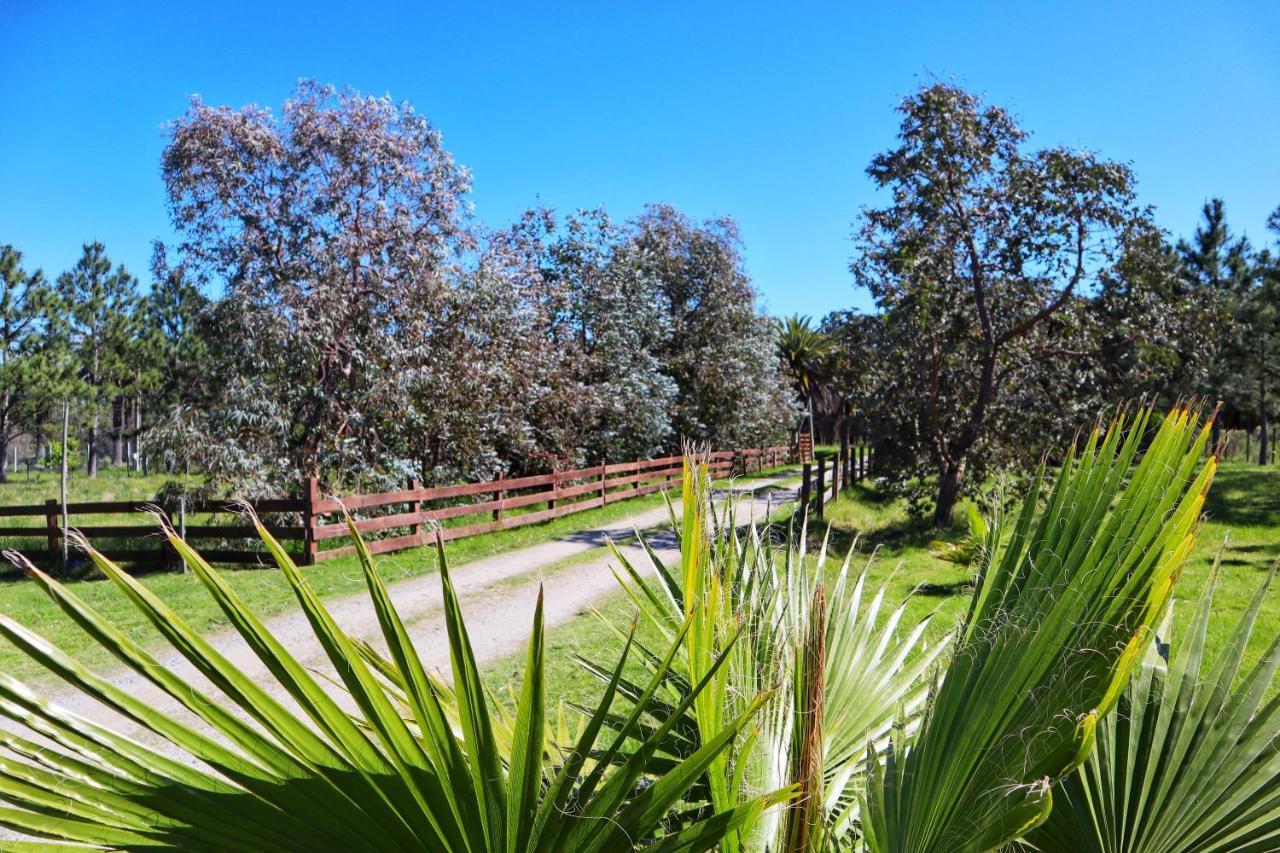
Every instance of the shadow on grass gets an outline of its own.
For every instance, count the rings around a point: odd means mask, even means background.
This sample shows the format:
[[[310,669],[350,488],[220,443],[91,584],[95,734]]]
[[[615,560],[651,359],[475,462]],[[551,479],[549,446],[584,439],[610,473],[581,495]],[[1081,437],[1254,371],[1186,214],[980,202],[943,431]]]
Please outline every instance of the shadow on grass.
[[[968,579],[945,584],[929,583],[921,583],[912,589],[912,595],[916,595],[928,597],[949,597],[961,595],[969,595],[973,589],[973,582]]]
[[[1225,466],[1217,474],[1205,502],[1205,511],[1210,519],[1220,524],[1231,526],[1280,526],[1280,468],[1268,467]]]

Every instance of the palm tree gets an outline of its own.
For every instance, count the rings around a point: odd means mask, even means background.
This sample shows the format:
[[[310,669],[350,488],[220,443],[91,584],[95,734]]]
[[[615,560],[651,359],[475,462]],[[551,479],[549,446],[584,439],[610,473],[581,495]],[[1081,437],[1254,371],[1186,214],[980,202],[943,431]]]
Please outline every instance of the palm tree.
[[[824,362],[832,350],[832,341],[825,333],[811,326],[811,318],[807,316],[793,315],[778,320],[778,344],[779,354],[795,381],[806,409],[811,442],[815,441],[812,399],[814,387],[821,379],[824,373]]]

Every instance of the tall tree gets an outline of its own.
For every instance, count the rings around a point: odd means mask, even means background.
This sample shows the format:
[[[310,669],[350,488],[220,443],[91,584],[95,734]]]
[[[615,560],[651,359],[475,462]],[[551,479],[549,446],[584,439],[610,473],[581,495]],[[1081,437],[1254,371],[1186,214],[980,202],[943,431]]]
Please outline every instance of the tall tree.
[[[668,447],[677,451],[681,440],[697,441],[720,447],[747,446],[780,439],[798,411],[777,353],[775,322],[758,311],[757,294],[744,269],[737,225],[728,217],[698,223],[668,205],[651,205],[629,224],[628,248],[636,275],[654,282],[669,323],[669,332],[657,354],[678,390],[671,414],[673,433]]]
[[[40,363],[40,338],[47,315],[49,296],[48,284],[41,271],[28,272],[23,269],[21,252],[10,245],[1,245],[0,250],[0,484],[8,481],[11,442],[23,431],[27,413],[40,410],[43,379]]]
[[[457,248],[469,244],[465,218],[469,176],[445,149],[439,132],[409,105],[303,81],[278,116],[255,106],[238,109],[208,106],[197,99],[173,128],[161,162],[172,218],[182,238],[180,249],[192,275],[226,281],[226,296],[217,307],[219,354],[213,361],[231,368],[218,379],[225,412],[210,422],[228,477],[244,483],[286,481],[302,474],[337,479],[376,465],[387,452],[382,426],[404,406],[401,381],[423,355],[420,320],[437,310]]]
[[[673,433],[670,414],[678,393],[674,380],[666,373],[659,354],[670,333],[670,321],[661,298],[658,282],[650,275],[641,256],[627,238],[625,230],[614,224],[603,210],[582,211],[566,217],[564,230],[548,248],[542,272],[550,296],[548,332],[554,347],[571,358],[566,371],[579,390],[580,431],[575,443],[582,453],[581,462],[617,461],[654,455],[665,446]]]
[[[62,331],[75,363],[78,397],[89,409],[87,414],[86,469],[89,477],[96,477],[99,465],[100,420],[103,408],[115,400],[130,380],[129,351],[134,342],[137,298],[137,280],[121,265],[114,269],[102,242],[94,241],[83,246],[82,255],[73,268],[59,276],[56,287]]]
[[[783,363],[792,377],[806,411],[811,442],[816,446],[814,423],[814,397],[823,375],[826,362],[832,351],[832,343],[825,333],[813,327],[808,316],[791,315],[778,321],[778,351]]]
[[[1179,241],[1178,250],[1183,262],[1183,273],[1190,288],[1209,316],[1215,319],[1216,329],[1203,342],[1207,359],[1207,367],[1199,385],[1193,392],[1223,402],[1223,410],[1214,421],[1215,444],[1221,425],[1232,425],[1251,418],[1254,409],[1248,401],[1250,389],[1241,386],[1249,351],[1244,314],[1246,306],[1244,300],[1251,268],[1251,250],[1246,238],[1233,236],[1226,219],[1225,207],[1221,199],[1214,198],[1204,204],[1201,221],[1190,240]]]
[[[1048,369],[1066,357],[1053,358],[1054,338],[1097,275],[1114,257],[1118,236],[1135,217],[1130,169],[1092,154],[1061,148],[1026,150],[1027,135],[1009,113],[954,85],[939,83],[924,87],[902,101],[899,146],[874,158],[867,172],[892,200],[886,207],[865,209],[857,234],[858,254],[852,266],[857,283],[869,289],[900,345],[900,386],[910,389],[908,429],[896,449],[901,481],[932,474],[937,478],[934,523],[948,526],[967,477],[986,468],[1002,435],[992,429],[1012,373]],[[1040,383],[1034,375],[1014,389],[1025,396]]]
[[[134,441],[144,443],[149,451],[157,452],[172,464],[188,452],[184,445],[194,439],[187,428],[193,406],[209,407],[217,404],[208,391],[210,301],[187,273],[184,264],[170,265],[166,247],[157,241],[152,250],[152,288],[141,303],[136,363],[134,367],[136,392],[130,401]],[[153,434],[142,440],[144,428]],[[149,410],[144,422],[144,406]]]

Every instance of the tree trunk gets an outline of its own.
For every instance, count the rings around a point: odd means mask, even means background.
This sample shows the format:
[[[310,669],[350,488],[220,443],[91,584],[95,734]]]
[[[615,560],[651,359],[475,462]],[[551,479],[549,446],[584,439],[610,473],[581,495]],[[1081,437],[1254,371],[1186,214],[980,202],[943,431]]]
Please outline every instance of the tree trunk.
[[[4,393],[4,415],[0,417],[0,483],[8,483],[9,451],[10,438],[9,433],[9,391]]]
[[[937,528],[947,528],[952,524],[955,506],[959,498],[963,484],[964,471],[965,467],[964,461],[947,465],[940,476],[939,491],[935,510],[934,523]]]
[[[1260,418],[1259,465],[1268,465],[1270,450],[1269,445],[1269,424],[1266,377],[1264,373],[1260,381],[1260,405],[1259,412]]]
[[[112,405],[113,434],[112,439],[112,465],[119,467],[123,462],[124,405],[123,398],[117,398]]]
[[[97,443],[99,435],[99,412],[95,409],[92,416],[88,433],[86,470],[88,478],[96,478],[98,471]],[[64,445],[64,454],[66,449]]]

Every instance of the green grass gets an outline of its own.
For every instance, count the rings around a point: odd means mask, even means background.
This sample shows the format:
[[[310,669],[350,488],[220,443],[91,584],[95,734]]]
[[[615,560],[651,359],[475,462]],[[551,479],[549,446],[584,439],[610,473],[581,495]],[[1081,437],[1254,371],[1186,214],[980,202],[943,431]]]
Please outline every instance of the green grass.
[[[151,500],[165,483],[171,481],[183,482],[182,474],[170,475],[161,473],[141,474],[122,467],[103,467],[96,478],[90,478],[79,468],[68,472],[68,498],[70,502]],[[60,471],[51,471],[9,472],[9,482],[0,484],[0,507],[27,504],[41,504],[50,499],[58,499],[60,490]],[[203,478],[197,474],[186,478],[193,489],[202,484]]]
[[[887,498],[861,483],[828,506],[824,524],[812,524],[810,548],[815,552],[829,525],[831,550],[842,557],[856,539],[860,553],[853,565],[858,568],[869,561],[868,586],[888,585],[887,602],[909,602],[903,625],[910,625],[933,613],[927,637],[933,641],[960,619],[969,600],[969,573],[965,568],[940,560],[928,552],[928,542],[939,538],[958,540],[963,536],[962,522],[943,535],[926,523],[909,518],[904,501]],[[1261,468],[1243,463],[1223,463],[1204,507],[1207,519],[1176,591],[1174,638],[1176,642],[1223,542],[1221,578],[1207,643],[1210,655],[1222,648],[1270,566],[1280,555],[1280,467]],[[580,702],[596,695],[600,685],[569,659],[574,652],[598,661],[609,659],[619,647],[613,632],[588,612],[547,631],[548,682],[552,693]],[[1270,591],[1247,652],[1247,663],[1252,664],[1280,631],[1280,583]],[[619,625],[629,624],[633,610],[628,601],[619,593],[597,607]],[[490,667],[488,674],[494,687],[512,679],[523,659],[514,655]],[[832,560],[833,572],[841,561]]]
[[[460,567],[474,560],[556,539],[581,531],[612,524],[626,517],[663,506],[664,500],[661,492],[622,501],[545,522],[452,541],[445,546],[450,565]],[[83,647],[83,635],[35,585],[23,579],[0,580],[0,611],[43,634],[47,639],[66,650],[78,652],[82,661],[93,667],[110,662],[106,652],[96,647]],[[157,572],[141,576],[142,582],[199,631],[210,631],[226,626],[220,612],[193,575]],[[226,575],[239,594],[259,616],[270,616],[295,606],[295,599],[276,569],[255,568],[226,568]],[[162,641],[142,615],[105,580],[70,580],[69,587],[128,634],[157,645]],[[362,591],[366,587],[355,557],[342,557],[305,568],[306,576],[322,598]],[[435,549],[428,546],[376,557],[380,570],[388,582],[437,571]],[[24,678],[43,673],[8,644],[0,640],[0,671]],[[746,479],[765,477],[777,472],[762,472]]]

